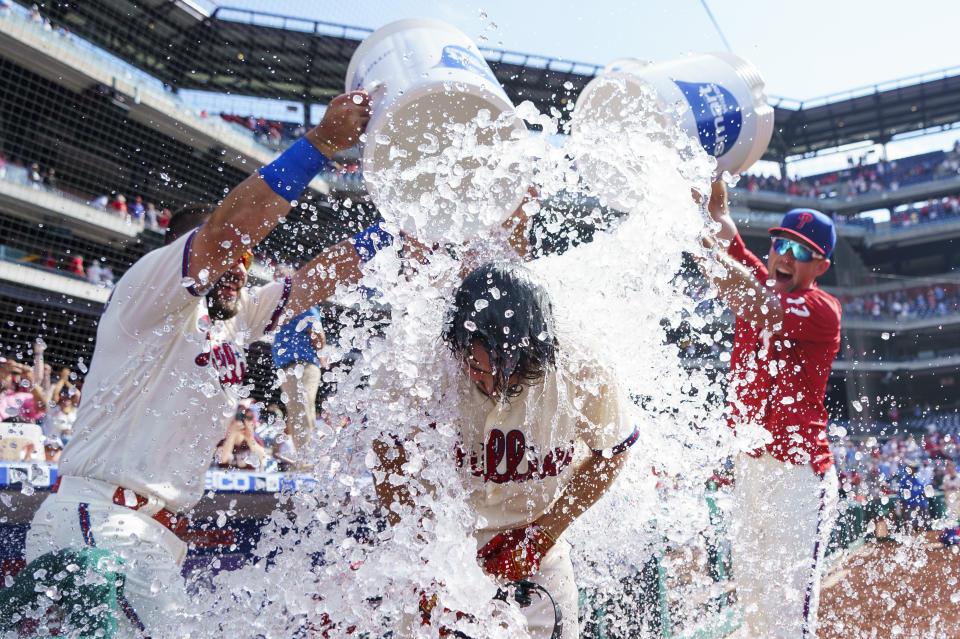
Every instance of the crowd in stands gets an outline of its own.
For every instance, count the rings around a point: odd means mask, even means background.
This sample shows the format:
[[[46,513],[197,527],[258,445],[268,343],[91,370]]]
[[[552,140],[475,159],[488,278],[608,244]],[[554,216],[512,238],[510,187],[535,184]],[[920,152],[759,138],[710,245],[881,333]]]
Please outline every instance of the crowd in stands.
[[[939,283],[910,288],[858,296],[841,295],[840,300],[843,305],[844,315],[877,319],[918,319],[940,316],[960,312],[960,287],[955,283]]]
[[[14,359],[0,358],[0,416],[6,424],[35,424],[43,437],[32,441],[24,440],[22,445],[5,445],[0,448],[0,461],[38,461],[57,462],[63,447],[71,437],[77,409],[81,395],[81,383],[74,372],[65,367],[54,373],[50,365],[44,362],[45,345],[41,339],[32,346],[33,358],[32,365]],[[43,450],[33,441],[42,441]]]
[[[865,155],[856,160],[848,156],[846,169],[795,179],[743,174],[740,187],[752,192],[770,191],[811,198],[840,198],[847,199],[872,192],[893,191],[913,184],[960,175],[960,139],[949,152],[938,151],[896,160],[868,163]]]
[[[902,228],[942,220],[960,217],[960,195],[951,195],[943,198],[933,198],[918,204],[900,209],[896,209],[891,212],[890,223],[891,227]]]
[[[306,134],[306,128],[301,124],[269,120],[251,115],[241,116],[233,114],[221,113],[219,117],[226,122],[238,124],[251,132],[257,141],[263,144],[279,148],[286,146]]]
[[[833,444],[842,497],[866,503],[876,499],[891,505],[898,528],[905,530],[924,529],[930,522],[934,498],[942,491],[946,508],[945,519],[954,527],[960,517],[960,475],[957,470],[960,459],[960,446],[957,429],[947,431],[931,430],[922,435],[899,435],[880,442],[873,438],[857,441],[845,436]]]
[[[0,442],[0,461],[15,462],[23,461],[56,463],[64,446],[71,438],[81,396],[82,383],[75,372],[65,367],[55,372],[44,361],[45,344],[40,339],[32,346],[33,364],[25,362],[29,355],[24,347],[5,351],[10,357],[0,357]],[[297,458],[297,451],[289,432],[283,408],[275,402],[264,406],[247,399],[241,402],[236,414],[225,428],[224,437],[219,443],[211,464],[212,468],[268,472],[297,470],[303,468]],[[317,417],[326,424],[323,429],[329,433],[347,426],[347,419],[320,413]],[[19,437],[21,425],[29,425],[36,437]]]
[[[123,193],[113,192],[114,193],[101,195],[88,202],[89,205],[98,210],[116,215],[128,221],[143,221],[149,229],[160,230],[165,228],[171,215],[170,210],[165,208],[159,209],[152,202],[145,202],[142,196],[136,194],[129,202]],[[6,153],[0,152],[0,178],[28,184],[36,189],[51,191],[71,199],[85,199],[66,192],[59,186],[55,168],[42,167],[39,163],[9,157]]]

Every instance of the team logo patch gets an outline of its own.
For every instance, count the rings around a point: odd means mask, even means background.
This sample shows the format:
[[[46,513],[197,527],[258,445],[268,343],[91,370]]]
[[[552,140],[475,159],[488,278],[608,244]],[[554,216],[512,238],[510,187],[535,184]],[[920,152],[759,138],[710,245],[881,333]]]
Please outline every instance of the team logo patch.
[[[805,303],[805,298],[801,297],[792,298],[788,297],[784,299],[787,302],[788,306],[784,309],[786,313],[792,313],[800,317],[804,317],[805,318],[810,316],[810,312]]]
[[[564,446],[558,446],[548,452],[541,458],[532,447],[527,445],[523,431],[511,430],[506,433],[498,429],[492,429],[482,454],[474,452],[469,455],[461,449],[457,449],[457,463],[460,468],[468,465],[472,475],[494,483],[521,482],[536,478],[542,479],[549,476],[558,476],[573,460],[575,450],[573,441]]]
[[[798,223],[795,229],[799,230],[803,228],[807,224],[813,221],[814,217],[812,213],[808,212],[803,212],[798,215]]]
[[[681,89],[695,116],[700,142],[705,151],[718,158],[731,149],[738,139],[742,126],[742,114],[738,102],[731,92],[716,83],[698,83],[675,80],[675,84]]]
[[[493,82],[498,82],[484,59],[468,49],[464,47],[456,45],[448,45],[443,48],[439,65],[443,67],[466,70],[485,77]]]

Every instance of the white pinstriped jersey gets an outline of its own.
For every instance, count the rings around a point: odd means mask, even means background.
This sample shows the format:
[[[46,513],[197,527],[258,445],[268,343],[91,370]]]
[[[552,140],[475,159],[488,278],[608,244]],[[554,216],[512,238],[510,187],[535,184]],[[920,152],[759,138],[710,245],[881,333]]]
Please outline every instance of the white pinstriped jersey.
[[[547,372],[541,382],[526,387],[519,396],[496,401],[485,395],[463,374],[457,383],[461,420],[461,447],[457,456],[470,490],[469,500],[482,518],[481,532],[497,532],[522,526],[540,517],[559,496],[572,478],[577,444],[585,445],[594,451],[619,454],[638,439],[638,429],[628,421],[622,403],[627,398],[610,374],[593,365],[568,361]]]
[[[249,392],[241,383],[246,369],[245,346],[275,327],[289,294],[289,280],[240,292],[238,314],[230,320],[210,322],[205,297],[184,284],[193,232],[140,258],[120,279],[99,322],[96,347],[85,381],[73,437],[60,458],[59,474],[93,478],[161,499],[169,510],[180,511],[191,507],[202,495],[205,473],[217,442],[225,435],[225,421],[236,409],[238,400]]]

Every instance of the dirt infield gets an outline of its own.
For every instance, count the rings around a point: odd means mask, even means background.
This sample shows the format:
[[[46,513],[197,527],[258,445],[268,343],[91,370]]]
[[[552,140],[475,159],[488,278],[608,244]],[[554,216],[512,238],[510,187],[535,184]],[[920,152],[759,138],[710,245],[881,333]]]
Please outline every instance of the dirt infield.
[[[902,542],[869,543],[844,562],[838,573],[828,578],[821,596],[819,638],[824,639],[859,639],[960,638],[960,552],[955,552],[959,547],[946,548],[937,541],[934,532]]]

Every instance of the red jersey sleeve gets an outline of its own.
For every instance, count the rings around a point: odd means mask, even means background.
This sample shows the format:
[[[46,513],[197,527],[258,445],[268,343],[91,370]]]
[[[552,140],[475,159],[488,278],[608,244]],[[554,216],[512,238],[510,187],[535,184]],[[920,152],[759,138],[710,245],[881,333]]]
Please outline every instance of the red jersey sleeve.
[[[785,338],[813,342],[838,342],[841,328],[841,307],[837,299],[815,287],[805,290],[791,293],[777,292],[784,312],[783,327],[776,333]]]
[[[753,253],[747,248],[741,236],[738,232],[731,242],[727,253],[733,258],[740,262],[750,269],[763,285],[770,278],[765,264]]]

